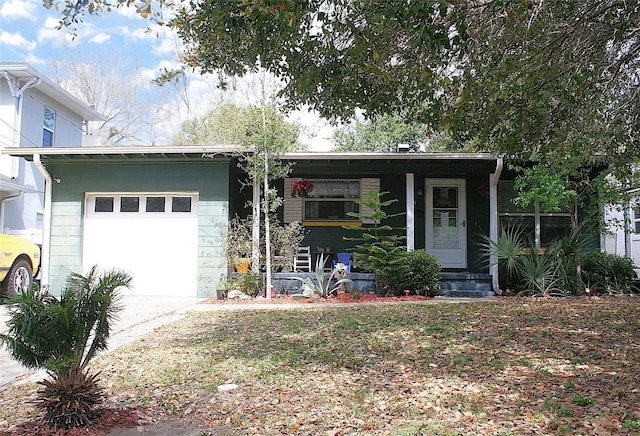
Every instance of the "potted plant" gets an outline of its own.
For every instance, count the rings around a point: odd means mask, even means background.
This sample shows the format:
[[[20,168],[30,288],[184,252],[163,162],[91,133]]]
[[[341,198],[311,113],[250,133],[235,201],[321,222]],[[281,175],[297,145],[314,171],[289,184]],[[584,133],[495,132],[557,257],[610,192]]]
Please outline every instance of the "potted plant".
[[[235,272],[241,273],[245,273],[249,270],[250,264],[250,258],[242,257],[232,257],[232,263],[234,267]]]
[[[233,266],[236,272],[244,272],[248,271],[251,261],[249,255],[252,251],[252,242],[251,223],[250,218],[243,219],[236,216],[228,224],[227,233],[224,242],[224,247],[228,257],[231,266]]]
[[[291,193],[292,197],[306,197],[309,193],[313,191],[314,187],[310,181],[301,180],[293,183]]]

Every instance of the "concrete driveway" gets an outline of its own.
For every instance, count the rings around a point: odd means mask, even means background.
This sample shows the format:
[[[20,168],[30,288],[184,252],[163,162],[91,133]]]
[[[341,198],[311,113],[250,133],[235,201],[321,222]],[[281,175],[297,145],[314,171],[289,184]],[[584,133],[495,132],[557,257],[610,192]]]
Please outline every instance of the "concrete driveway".
[[[109,343],[109,349],[114,349],[121,345],[127,344],[152,331],[159,326],[180,319],[188,309],[204,299],[199,298],[140,296],[130,296],[125,293],[123,295],[124,310],[120,313],[119,319],[114,325]],[[31,375],[37,374],[36,371],[25,368],[11,358],[4,346],[0,346],[0,388],[14,382],[29,380]],[[6,324],[10,318],[6,305],[0,305],[0,332],[5,332],[7,328]]]

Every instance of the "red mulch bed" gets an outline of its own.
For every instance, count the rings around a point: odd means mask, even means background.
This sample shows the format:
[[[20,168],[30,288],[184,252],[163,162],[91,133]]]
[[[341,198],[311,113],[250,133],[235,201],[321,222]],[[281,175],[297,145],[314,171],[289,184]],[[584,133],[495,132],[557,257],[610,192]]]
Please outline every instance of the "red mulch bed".
[[[121,428],[123,429],[136,427],[139,423],[140,417],[136,411],[131,409],[112,407],[107,407],[100,409],[98,418],[94,420],[89,427],[79,428],[74,428],[67,430],[53,430],[48,427],[39,419],[30,420],[19,424],[6,430],[2,430],[2,435],[20,436],[24,435],[35,436],[84,436],[88,435],[95,436],[105,435],[115,428]]]
[[[306,304],[329,303],[361,303],[384,302],[417,301],[423,301],[433,299],[431,297],[416,295],[411,295],[399,297],[379,297],[366,294],[359,294],[343,293],[327,298],[303,299],[294,299],[287,295],[276,294],[270,300],[263,297],[248,299],[228,299],[226,300],[212,299],[203,300],[200,304],[219,304],[223,305],[234,304],[284,304],[295,303]]]

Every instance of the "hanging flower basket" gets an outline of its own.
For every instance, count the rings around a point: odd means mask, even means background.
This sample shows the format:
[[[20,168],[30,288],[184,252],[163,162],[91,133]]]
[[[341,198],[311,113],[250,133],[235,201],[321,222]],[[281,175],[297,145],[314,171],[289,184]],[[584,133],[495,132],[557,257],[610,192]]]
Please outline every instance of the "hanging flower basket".
[[[302,180],[303,181],[297,181],[293,183],[291,193],[292,197],[307,197],[308,194],[313,191],[313,185],[310,181],[306,181]]]

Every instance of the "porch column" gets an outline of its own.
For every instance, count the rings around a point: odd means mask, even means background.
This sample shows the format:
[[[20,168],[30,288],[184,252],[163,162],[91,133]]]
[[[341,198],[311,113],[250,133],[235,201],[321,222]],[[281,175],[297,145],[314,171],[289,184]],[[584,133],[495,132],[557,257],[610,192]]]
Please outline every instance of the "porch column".
[[[407,238],[406,242],[407,250],[412,252],[415,248],[415,190],[414,173],[406,173],[406,228],[407,226],[406,234]]]
[[[490,227],[489,236],[492,241],[497,241],[499,236],[498,226],[499,222],[498,217],[498,205],[497,188],[503,166],[503,162],[502,158],[498,158],[496,164],[496,169],[494,173],[489,175],[490,199]],[[490,273],[492,277],[492,283],[493,289],[496,294],[503,294],[499,287],[499,277],[498,260],[495,254],[492,254],[490,260]]]

